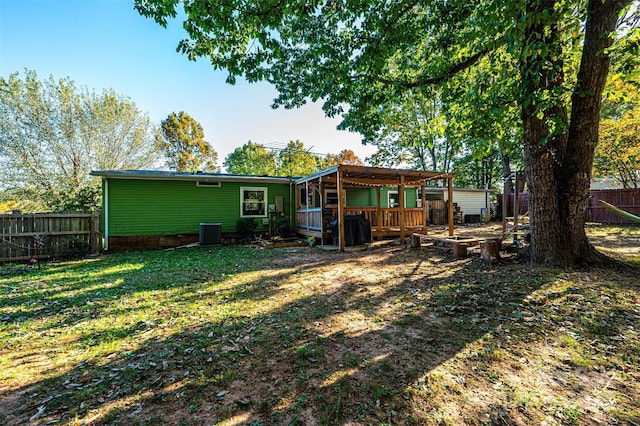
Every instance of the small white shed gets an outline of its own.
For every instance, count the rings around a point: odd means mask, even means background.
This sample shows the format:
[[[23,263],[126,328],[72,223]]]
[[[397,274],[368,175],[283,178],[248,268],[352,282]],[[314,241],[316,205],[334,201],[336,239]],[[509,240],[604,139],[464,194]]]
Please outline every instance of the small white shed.
[[[479,222],[484,208],[489,213],[491,204],[491,198],[495,190],[490,189],[453,188],[453,201],[455,206],[459,207],[463,221]],[[448,200],[448,193],[446,188],[436,187],[438,188],[427,188],[426,190],[428,199],[437,199]],[[471,216],[468,220],[464,220],[464,216]]]

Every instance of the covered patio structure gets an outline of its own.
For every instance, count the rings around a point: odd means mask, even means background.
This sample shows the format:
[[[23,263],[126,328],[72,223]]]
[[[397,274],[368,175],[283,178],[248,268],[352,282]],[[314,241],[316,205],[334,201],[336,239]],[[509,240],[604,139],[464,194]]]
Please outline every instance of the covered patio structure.
[[[403,169],[394,169],[346,165],[337,165],[306,177],[296,180],[296,230],[298,234],[320,238],[324,244],[337,236],[331,232],[332,221],[334,226],[334,232],[338,231],[337,244],[342,252],[345,246],[345,215],[357,215],[367,220],[371,226],[371,235],[378,239],[391,236],[398,237],[402,240],[411,232],[426,233],[427,204],[426,199],[426,182],[446,179],[448,191],[448,228],[449,236],[453,236],[453,173],[433,172]],[[415,207],[406,207],[406,188],[420,188],[416,193]],[[390,197],[382,200],[383,191]],[[387,206],[383,208],[383,200]]]

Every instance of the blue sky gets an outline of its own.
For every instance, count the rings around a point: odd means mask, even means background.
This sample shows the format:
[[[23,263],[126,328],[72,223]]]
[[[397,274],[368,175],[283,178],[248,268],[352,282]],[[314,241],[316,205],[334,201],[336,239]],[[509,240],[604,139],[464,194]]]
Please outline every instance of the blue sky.
[[[251,84],[240,82],[233,86],[225,84],[225,71],[216,71],[204,60],[192,62],[174,50],[184,34],[180,22],[171,22],[167,29],[140,15],[133,9],[133,0],[0,0],[0,74],[5,77],[14,72],[23,73],[25,68],[35,70],[42,80],[52,74],[56,78],[70,77],[79,86],[85,86],[98,92],[110,88],[134,101],[140,110],[147,112],[157,124],[172,112],[184,111],[201,123],[205,132],[205,137],[219,154],[220,166],[226,155],[249,140],[271,146],[284,144],[292,139],[299,139],[315,153],[336,153],[344,149],[351,149],[363,159],[375,152],[371,146],[362,146],[360,135],[336,130],[339,120],[326,118],[318,105],[309,105],[297,110],[272,110],[270,106],[276,94],[275,88],[265,83]]]

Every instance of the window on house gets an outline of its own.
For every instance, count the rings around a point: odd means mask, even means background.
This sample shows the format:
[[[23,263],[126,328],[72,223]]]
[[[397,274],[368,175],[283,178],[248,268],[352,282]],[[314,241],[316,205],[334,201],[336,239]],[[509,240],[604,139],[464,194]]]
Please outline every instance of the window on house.
[[[397,191],[389,191],[388,194],[388,206],[391,208],[398,208],[399,206],[399,195]],[[404,206],[406,209],[406,192],[405,190]]]
[[[337,190],[325,190],[325,194],[324,205],[326,207],[338,206],[338,194]]]
[[[267,188],[245,187],[240,187],[241,203],[241,217],[267,217]]]

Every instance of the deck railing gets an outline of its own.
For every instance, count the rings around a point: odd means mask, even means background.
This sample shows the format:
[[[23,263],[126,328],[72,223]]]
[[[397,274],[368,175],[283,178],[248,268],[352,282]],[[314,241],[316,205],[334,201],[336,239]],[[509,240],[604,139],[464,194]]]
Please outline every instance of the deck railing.
[[[357,207],[344,207],[344,215],[358,215],[363,217],[370,222],[372,229],[377,229],[378,225],[378,211],[380,211],[380,216],[381,220],[380,225],[381,229],[396,228],[400,227],[400,208],[394,208]],[[318,231],[322,230],[322,208],[299,209],[296,214],[296,220],[297,228]],[[404,210],[404,219],[405,227],[422,227],[424,223],[423,208],[408,208]],[[331,218],[337,217],[337,208],[331,208]]]
[[[377,228],[378,222],[378,209],[375,207],[346,207],[344,210],[346,214],[362,216],[370,222],[373,229]],[[400,227],[400,208],[379,208],[381,220],[380,226],[384,228]],[[405,227],[411,227],[422,226],[423,222],[423,208],[406,208],[404,211],[404,221]]]
[[[309,230],[320,231],[322,230],[322,208],[309,208],[307,209],[303,209],[297,210],[296,215],[296,224],[297,228]]]

